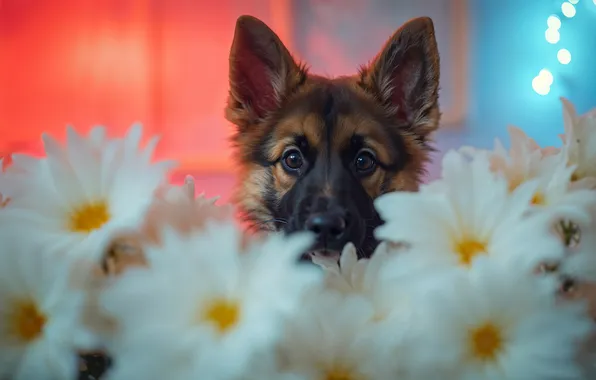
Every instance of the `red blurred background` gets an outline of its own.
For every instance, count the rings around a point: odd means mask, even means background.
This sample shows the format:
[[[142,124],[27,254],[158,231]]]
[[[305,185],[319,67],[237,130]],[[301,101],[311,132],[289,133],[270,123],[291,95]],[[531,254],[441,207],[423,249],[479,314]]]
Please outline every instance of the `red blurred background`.
[[[82,133],[97,123],[108,126],[112,135],[121,135],[135,121],[142,122],[147,135],[159,133],[162,137],[157,156],[177,158],[182,162],[181,171],[228,172],[230,167],[225,143],[230,127],[222,117],[227,91],[227,60],[236,18],[243,13],[255,13],[276,30],[284,41],[288,40],[289,1],[169,1],[133,0],[0,0],[0,155],[16,152],[40,153],[40,133],[44,131],[63,139],[66,124],[72,124]],[[221,191],[226,198],[228,188],[219,186]]]
[[[193,160],[193,141],[200,141],[205,163],[190,163],[201,166],[225,165],[220,142],[230,128],[222,118],[227,90],[227,56],[236,17],[245,12],[256,12],[275,27],[283,40],[287,24],[276,25],[275,20],[283,19],[289,3],[282,1],[221,1],[215,2],[124,0],[0,0],[0,36],[2,56],[0,62],[0,132],[3,151],[38,149],[35,145],[42,130],[62,138],[65,132],[65,123],[74,124],[78,130],[84,131],[94,124],[107,125],[113,134],[121,134],[135,121],[142,121],[148,134],[158,133],[163,136],[160,154]]]
[[[361,1],[279,0],[0,0],[0,155],[21,152],[41,154],[40,134],[45,131],[61,139],[65,137],[65,125],[70,124],[83,133],[96,124],[106,125],[111,135],[122,135],[135,120],[143,123],[146,136],[157,134],[163,136],[156,155],[179,160],[181,166],[172,176],[177,183],[188,173],[197,177],[198,188],[227,200],[234,182],[233,167],[229,159],[228,138],[232,128],[222,115],[227,95],[228,56],[236,18],[242,14],[252,14],[266,22],[280,37],[291,51],[311,64],[315,72],[332,75],[354,73],[357,67],[372,58],[395,29],[410,17],[429,15],[435,20],[443,64],[443,123],[458,127],[462,124],[465,102],[466,44],[464,40],[466,20],[464,0],[410,0],[398,2],[375,0],[369,4]]]

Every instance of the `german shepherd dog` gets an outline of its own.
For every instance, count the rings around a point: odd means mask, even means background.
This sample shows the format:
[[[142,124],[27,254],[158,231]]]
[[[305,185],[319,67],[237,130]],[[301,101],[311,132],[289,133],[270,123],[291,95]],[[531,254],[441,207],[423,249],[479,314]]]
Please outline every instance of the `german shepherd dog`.
[[[360,257],[369,257],[377,245],[372,231],[382,223],[373,205],[373,200],[383,193],[394,191],[417,191],[432,149],[430,136],[437,128],[440,116],[438,106],[439,60],[432,21],[428,18],[420,18],[409,21],[394,33],[377,57],[353,76],[331,79],[309,74],[306,67],[296,62],[275,33],[262,22],[251,16],[242,16],[237,21],[230,57],[230,89],[226,118],[238,127],[234,136],[237,163],[241,169],[241,180],[235,195],[235,201],[254,228],[261,231],[284,231],[288,233],[310,230],[318,236],[317,242],[304,257],[309,258],[314,254],[336,259],[347,242],[354,242]],[[82,356],[86,367],[79,372],[79,379],[99,378],[109,366],[109,359],[100,354]],[[111,247],[107,255],[117,255],[117,250],[126,248]]]
[[[233,138],[235,157],[241,172],[234,199],[245,218],[256,230],[293,232],[308,230],[317,234],[316,244],[305,256],[317,255],[337,259],[346,243],[351,242],[356,246],[359,257],[369,257],[378,245],[372,233],[382,222],[373,205],[373,200],[382,194],[393,191],[417,191],[432,151],[431,134],[437,129],[440,116],[438,104],[439,74],[439,57],[432,20],[428,18],[411,19],[394,33],[376,57],[352,76],[329,78],[310,74],[305,66],[296,61],[275,33],[263,22],[251,16],[241,16],[237,21],[229,59],[229,96],[225,117],[236,126]]]

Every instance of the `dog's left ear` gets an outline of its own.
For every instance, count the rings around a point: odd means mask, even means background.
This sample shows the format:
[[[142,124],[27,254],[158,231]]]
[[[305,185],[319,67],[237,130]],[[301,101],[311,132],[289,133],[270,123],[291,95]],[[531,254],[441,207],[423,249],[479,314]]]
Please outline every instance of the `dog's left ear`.
[[[391,117],[395,117],[401,122],[406,122],[415,134],[423,139],[437,129],[440,116],[438,105],[438,97],[440,70],[438,50],[432,20],[427,17],[421,17],[409,21],[396,31],[370,65],[361,69],[361,85],[367,90],[372,92],[388,111]]]

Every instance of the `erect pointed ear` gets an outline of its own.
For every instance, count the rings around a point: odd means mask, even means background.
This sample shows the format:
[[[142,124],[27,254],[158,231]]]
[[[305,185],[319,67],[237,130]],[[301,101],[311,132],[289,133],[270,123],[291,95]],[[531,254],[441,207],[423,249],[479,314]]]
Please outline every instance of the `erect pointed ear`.
[[[430,18],[420,17],[409,21],[396,31],[370,65],[361,69],[361,85],[373,93],[386,108],[391,116],[409,124],[413,132],[423,138],[437,128],[440,115],[438,103],[439,78],[440,74],[439,55],[435,37],[433,22]]]
[[[229,59],[229,83],[230,89],[226,114],[227,119],[240,126],[257,121],[266,117],[278,108],[286,95],[302,82],[307,73],[294,60],[287,49],[276,34],[263,22],[251,16],[240,16],[237,21]]]

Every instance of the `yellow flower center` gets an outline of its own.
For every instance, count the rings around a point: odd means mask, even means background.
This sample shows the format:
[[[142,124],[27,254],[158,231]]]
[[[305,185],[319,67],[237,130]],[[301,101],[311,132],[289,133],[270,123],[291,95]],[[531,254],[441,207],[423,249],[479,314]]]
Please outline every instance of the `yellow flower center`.
[[[236,302],[224,299],[216,299],[205,309],[202,318],[202,320],[212,324],[217,328],[220,333],[225,333],[237,324],[240,318],[240,305]]]
[[[545,205],[546,201],[545,196],[540,192],[536,192],[533,196],[531,200],[531,204],[536,206]]]
[[[473,358],[484,361],[494,360],[503,348],[504,343],[501,330],[493,324],[487,323],[476,328],[470,331],[469,336],[471,353]]]
[[[486,244],[477,240],[471,239],[465,239],[456,244],[455,252],[459,255],[460,263],[466,266],[470,265],[475,257],[481,254],[485,254],[487,249]]]
[[[47,321],[46,317],[38,308],[33,301],[22,301],[16,303],[13,309],[9,311],[8,330],[11,334],[21,342],[28,343],[40,337]]]
[[[94,202],[84,204],[74,210],[70,216],[70,230],[74,232],[83,233],[89,233],[100,228],[110,220],[110,215],[109,208],[106,202],[102,201]]]
[[[362,378],[359,376],[355,376],[352,371],[349,371],[345,369],[335,367],[324,372],[324,377],[323,375],[322,380],[357,380]]]

